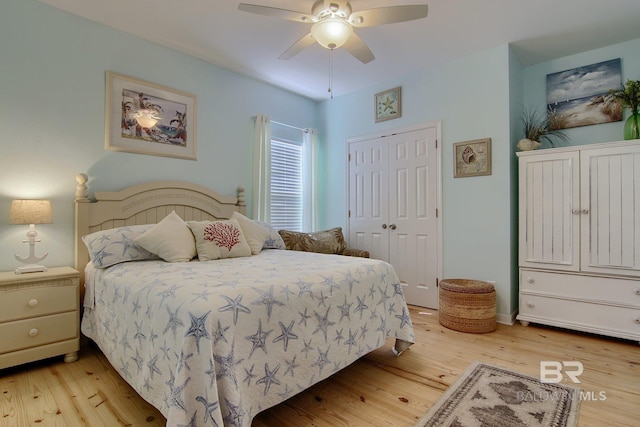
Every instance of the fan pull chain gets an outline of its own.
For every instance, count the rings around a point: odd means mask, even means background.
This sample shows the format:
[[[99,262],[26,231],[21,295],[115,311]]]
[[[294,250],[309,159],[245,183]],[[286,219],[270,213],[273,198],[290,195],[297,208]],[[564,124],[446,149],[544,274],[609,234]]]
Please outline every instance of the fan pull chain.
[[[333,49],[330,49],[329,68],[329,86],[328,91],[331,95],[331,99],[333,99],[333,88],[332,90],[333,82]]]

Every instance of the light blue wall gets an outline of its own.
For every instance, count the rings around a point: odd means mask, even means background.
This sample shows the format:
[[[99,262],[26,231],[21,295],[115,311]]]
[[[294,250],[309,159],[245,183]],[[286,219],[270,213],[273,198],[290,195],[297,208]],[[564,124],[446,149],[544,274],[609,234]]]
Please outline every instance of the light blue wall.
[[[621,58],[623,83],[629,80],[640,80],[640,38],[622,43],[538,64],[525,68],[523,76],[524,86],[524,101],[527,108],[535,108],[542,112],[546,111],[546,76],[549,74],[612,59]],[[610,123],[567,129],[566,133],[572,139],[566,145],[576,145],[623,140],[623,122]],[[630,110],[626,109],[624,118],[628,116]]]
[[[40,197],[53,199],[54,224],[39,227],[43,241],[37,251],[49,251],[47,265],[69,265],[73,258],[73,198],[76,172],[89,172],[92,190],[113,189],[152,179],[184,179],[208,185],[225,194],[233,194],[237,185],[245,185],[251,203],[253,116],[258,112],[269,114],[274,120],[304,128],[319,128],[321,175],[321,227],[346,226],[346,139],[437,120],[442,122],[442,151],[444,276],[496,280],[499,314],[510,316],[517,308],[517,190],[514,146],[520,134],[519,113],[523,105],[545,108],[546,74],[618,57],[622,58],[623,79],[640,79],[640,39],[524,68],[507,44],[410,75],[398,75],[371,88],[318,103],[140,39],[54,9],[33,0],[23,0],[4,3],[0,21],[0,246],[0,271],[16,267],[12,253],[26,254],[25,227],[7,225],[10,200],[14,198]],[[198,94],[198,161],[192,161],[104,151],[104,94],[106,69]],[[492,138],[492,176],[453,179],[452,143],[487,137]],[[403,87],[403,117],[378,124],[373,123],[373,93],[397,86]],[[623,138],[621,122],[568,130],[574,144],[617,140]]]
[[[200,60],[58,10],[33,0],[4,2],[0,16],[0,234],[0,270],[9,270],[17,266],[12,254],[28,255],[28,246],[20,242],[26,235],[26,227],[7,224],[10,202],[13,198],[50,198],[52,202],[54,224],[38,227],[43,242],[37,246],[37,254],[48,251],[46,266],[73,265],[73,202],[76,172],[89,173],[91,190],[110,190],[153,179],[183,179],[207,185],[226,195],[233,195],[238,184],[245,186],[249,204],[252,194],[253,116],[258,112],[270,115],[275,120],[301,127],[317,127],[317,103],[308,99],[220,68]],[[198,161],[193,161],[108,151],[104,150],[105,73],[107,69],[192,93],[198,95],[197,139]]]
[[[496,281],[499,315],[510,316],[517,311],[518,302],[517,245],[518,233],[517,210],[517,162],[515,145],[521,137],[520,116],[523,106],[536,107],[543,112],[546,107],[546,74],[619,57],[622,58],[623,79],[640,79],[640,39],[616,45],[525,67],[508,46],[499,46],[414,75],[396,76],[372,88],[323,102],[320,108],[320,118],[324,132],[320,169],[324,171],[320,192],[326,202],[321,213],[322,227],[346,225],[346,139],[437,120],[442,120],[442,150],[444,277],[465,277]],[[460,141],[492,137],[492,176],[453,179],[452,144]],[[402,85],[403,115],[400,119],[374,124],[373,97],[375,92]],[[622,140],[622,122],[566,130],[572,145]]]
[[[395,128],[440,120],[442,124],[442,151],[444,276],[496,281],[499,313],[510,314],[514,309],[511,299],[511,231],[509,227],[511,212],[510,201],[511,181],[510,159],[512,154],[510,132],[509,103],[509,46],[503,45],[439,67],[389,80],[369,89],[323,102],[321,106],[324,134],[324,148],[320,170],[325,172],[322,181],[321,195],[332,202],[326,204],[321,216],[322,226],[346,226],[346,167],[345,156],[347,139]],[[492,175],[472,178],[453,178],[453,143],[482,138],[492,138]],[[373,97],[375,93],[395,86],[402,86],[403,115],[400,119],[374,124]]]

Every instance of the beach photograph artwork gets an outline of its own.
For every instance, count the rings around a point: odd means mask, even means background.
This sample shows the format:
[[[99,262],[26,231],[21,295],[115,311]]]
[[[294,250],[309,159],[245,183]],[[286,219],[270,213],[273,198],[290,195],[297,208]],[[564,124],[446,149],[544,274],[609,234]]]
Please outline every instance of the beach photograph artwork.
[[[547,113],[549,117],[549,121],[554,129],[563,129],[618,121],[622,121],[622,106],[616,101],[607,96],[610,89],[618,89],[622,87],[621,64],[621,59],[615,59],[563,71],[547,75]]]

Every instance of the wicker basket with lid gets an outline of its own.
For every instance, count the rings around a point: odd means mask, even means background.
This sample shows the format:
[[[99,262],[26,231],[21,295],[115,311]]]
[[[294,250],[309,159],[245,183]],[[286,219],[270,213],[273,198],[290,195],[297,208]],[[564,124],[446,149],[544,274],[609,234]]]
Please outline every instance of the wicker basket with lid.
[[[496,295],[494,286],[490,283],[471,279],[446,279],[439,282],[439,320],[440,324],[450,329],[462,332],[475,333],[493,332],[496,328]]]

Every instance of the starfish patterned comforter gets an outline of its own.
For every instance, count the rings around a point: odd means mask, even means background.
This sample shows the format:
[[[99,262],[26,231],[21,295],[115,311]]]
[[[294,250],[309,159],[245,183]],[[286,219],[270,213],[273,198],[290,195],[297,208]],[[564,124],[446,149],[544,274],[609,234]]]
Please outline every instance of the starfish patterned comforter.
[[[350,364],[363,355],[383,345],[387,338],[396,338],[396,349],[402,351],[414,341],[413,329],[398,277],[390,265],[379,260],[283,250],[265,250],[255,256],[203,262],[169,263],[162,261],[142,261],[122,263],[100,270],[88,267],[82,332],[95,341],[118,372],[137,392],[165,415],[169,426],[249,426],[257,413],[283,401]]]

